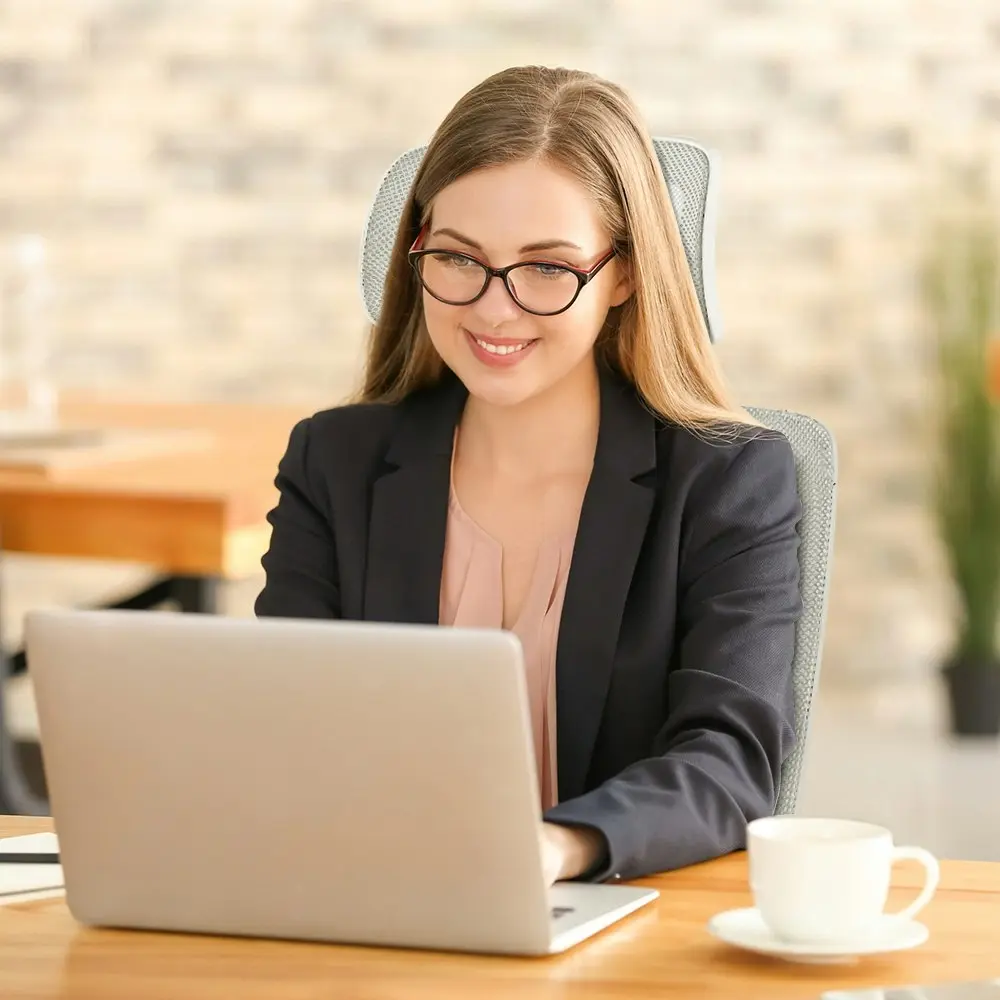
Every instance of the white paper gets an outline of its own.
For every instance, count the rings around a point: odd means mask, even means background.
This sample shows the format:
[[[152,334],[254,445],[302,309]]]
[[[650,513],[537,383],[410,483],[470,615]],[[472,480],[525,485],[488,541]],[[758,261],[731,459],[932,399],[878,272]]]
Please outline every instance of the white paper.
[[[49,863],[33,864],[22,863],[6,864],[0,863],[0,905],[61,894],[63,887],[62,865]],[[39,834],[0,839],[0,853],[56,853],[59,849],[57,836],[52,833]]]
[[[58,839],[56,833],[42,833],[5,838],[0,838],[0,853],[58,853],[59,849]]]

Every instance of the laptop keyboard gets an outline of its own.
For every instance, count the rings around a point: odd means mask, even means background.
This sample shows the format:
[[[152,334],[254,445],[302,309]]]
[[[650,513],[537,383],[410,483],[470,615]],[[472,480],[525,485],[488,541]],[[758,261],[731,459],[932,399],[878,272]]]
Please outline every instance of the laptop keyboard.
[[[556,919],[567,914],[575,911],[575,907],[561,906],[556,906],[551,908],[551,915],[552,919]]]

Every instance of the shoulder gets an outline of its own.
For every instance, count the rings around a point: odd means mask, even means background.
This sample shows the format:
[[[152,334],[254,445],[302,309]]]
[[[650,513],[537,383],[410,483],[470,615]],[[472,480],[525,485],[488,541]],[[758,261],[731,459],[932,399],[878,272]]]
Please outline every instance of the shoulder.
[[[783,433],[773,428],[748,424],[728,423],[713,431],[699,431],[658,420],[656,434],[658,465],[664,465],[674,474],[685,472],[699,476],[746,472],[755,468],[779,467],[787,470],[794,470],[794,457],[790,443]]]
[[[701,578],[707,568],[728,565],[728,573],[735,573],[749,559],[761,574],[770,559],[784,573],[796,572],[799,526],[803,513],[794,453],[787,437],[775,429],[749,425],[729,426],[719,435],[707,435],[666,423],[657,430],[656,489],[664,516],[679,538],[679,579],[685,586]]]
[[[400,404],[380,403],[349,403],[321,410],[299,422],[300,433],[307,437],[311,447],[322,453],[335,452],[347,455],[384,451],[398,422],[401,408]]]
[[[387,463],[397,463],[411,455],[449,447],[461,394],[450,379],[414,392],[399,402],[371,402],[349,403],[319,411],[297,423],[290,434],[288,455],[298,455],[302,465],[310,469],[335,470],[338,476],[368,476],[379,471]]]
[[[769,508],[782,508],[789,512],[798,512],[799,502],[795,456],[788,438],[779,431],[768,427],[734,423],[721,427],[718,432],[701,432],[659,421],[656,434],[657,466],[657,488],[672,493],[697,516],[699,511],[726,511],[752,516]]]
[[[299,420],[291,429],[286,450],[279,464],[278,483],[280,488],[296,486],[317,496],[328,496],[334,490],[334,482],[367,481],[381,467],[400,415],[400,405],[377,403],[350,403],[321,410]]]
[[[795,459],[789,439],[777,429],[746,421],[721,421],[713,428],[696,429],[658,414],[646,403],[634,384],[613,370],[602,370],[602,433],[606,432],[605,451],[619,467],[635,471],[646,470],[642,478],[646,485],[675,497],[708,483],[747,482],[758,476],[775,476],[795,481]]]

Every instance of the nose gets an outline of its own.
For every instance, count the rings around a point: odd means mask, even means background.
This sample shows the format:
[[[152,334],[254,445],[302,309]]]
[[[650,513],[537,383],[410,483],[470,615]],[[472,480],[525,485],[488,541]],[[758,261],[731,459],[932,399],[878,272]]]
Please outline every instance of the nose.
[[[481,298],[474,303],[473,308],[479,318],[486,324],[495,327],[518,318],[523,312],[511,296],[500,278],[494,276],[490,282]]]

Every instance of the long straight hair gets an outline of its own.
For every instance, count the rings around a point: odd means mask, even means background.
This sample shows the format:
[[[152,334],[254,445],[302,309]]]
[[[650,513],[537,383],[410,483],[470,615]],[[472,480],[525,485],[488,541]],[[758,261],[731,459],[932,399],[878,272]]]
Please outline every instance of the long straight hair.
[[[647,407],[663,419],[696,430],[730,431],[758,423],[731,401],[711,345],[667,189],[650,136],[634,103],[620,87],[587,72],[527,65],[495,73],[463,96],[445,118],[429,143],[405,203],[387,271],[380,315],[370,334],[361,400],[396,402],[440,379],[445,367],[430,340],[424,321],[420,286],[408,263],[407,252],[430,214],[433,201],[442,190],[471,171],[527,160],[542,160],[569,172],[590,192],[621,263],[633,278],[633,292],[623,305],[611,309],[595,344],[595,356],[631,383]]]

